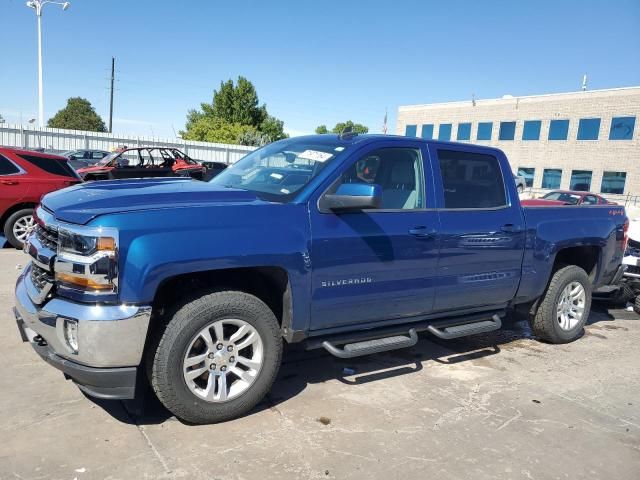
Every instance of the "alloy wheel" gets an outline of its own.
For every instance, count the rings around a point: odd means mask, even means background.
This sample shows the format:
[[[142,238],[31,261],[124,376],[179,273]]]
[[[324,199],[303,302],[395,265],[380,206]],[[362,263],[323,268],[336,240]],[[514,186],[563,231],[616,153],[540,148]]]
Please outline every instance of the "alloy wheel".
[[[12,230],[14,236],[19,242],[24,243],[28,235],[34,226],[35,224],[33,215],[25,215],[25,216],[18,218],[14,224]]]
[[[566,331],[571,330],[581,322],[584,314],[586,299],[586,293],[582,284],[578,282],[571,282],[563,290],[559,298],[557,306],[557,320],[561,328]]]
[[[257,330],[249,323],[239,319],[222,319],[211,323],[196,334],[189,344],[183,362],[183,376],[187,386],[192,393],[205,401],[217,403],[229,401],[237,397],[247,390],[256,380],[262,366],[264,355],[262,340]]]

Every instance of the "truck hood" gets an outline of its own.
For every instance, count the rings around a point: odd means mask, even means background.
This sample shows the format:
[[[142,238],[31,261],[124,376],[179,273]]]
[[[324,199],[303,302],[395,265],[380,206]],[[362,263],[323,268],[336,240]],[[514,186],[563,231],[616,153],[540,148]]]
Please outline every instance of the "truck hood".
[[[103,181],[85,183],[48,194],[42,198],[42,205],[61,221],[78,224],[84,224],[101,215],[137,211],[235,203],[249,203],[259,201],[253,192],[223,187],[191,179],[175,178],[152,178],[146,179]]]

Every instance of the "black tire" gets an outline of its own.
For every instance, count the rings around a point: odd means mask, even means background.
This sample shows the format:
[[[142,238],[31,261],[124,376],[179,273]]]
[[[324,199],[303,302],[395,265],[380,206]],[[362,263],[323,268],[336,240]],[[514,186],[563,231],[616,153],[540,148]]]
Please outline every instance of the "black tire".
[[[640,315],[640,295],[639,295],[637,296],[636,296],[634,301],[633,308],[634,312]]]
[[[584,325],[590,313],[592,286],[587,274],[583,269],[574,265],[570,265],[559,269],[554,273],[548,286],[535,311],[530,315],[529,322],[534,335],[540,339],[556,344],[572,342],[582,336]],[[557,319],[557,305],[563,290],[572,282],[579,282],[585,290],[585,303],[582,318],[570,331],[562,329]]]
[[[273,313],[267,305],[253,295],[237,291],[218,291],[205,294],[178,307],[169,320],[154,350],[151,351],[150,379],[153,390],[165,407],[179,418],[195,424],[218,423],[239,417],[250,411],[269,391],[276,377],[280,366],[282,353],[282,339],[279,326]],[[183,360],[192,339],[209,324],[217,320],[230,318],[239,319],[252,325],[258,333],[263,343],[264,358],[263,363],[255,380],[244,393],[228,401],[217,403],[208,402],[190,391],[185,382],[182,371]]]
[[[27,209],[22,209],[15,212],[8,217],[4,225],[4,235],[8,242],[14,247],[19,249],[23,249],[23,242],[14,236],[13,229],[15,224],[18,220],[27,216],[33,216],[34,210],[33,208],[25,208]]]

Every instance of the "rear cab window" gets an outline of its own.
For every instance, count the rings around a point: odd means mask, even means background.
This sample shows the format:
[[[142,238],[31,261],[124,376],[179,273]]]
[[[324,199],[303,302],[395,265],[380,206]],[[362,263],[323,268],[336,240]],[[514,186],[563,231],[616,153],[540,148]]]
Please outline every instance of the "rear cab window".
[[[502,208],[508,206],[504,180],[498,158],[490,154],[479,153],[457,150],[437,149],[438,162],[441,174],[443,193],[443,209],[493,209]]]

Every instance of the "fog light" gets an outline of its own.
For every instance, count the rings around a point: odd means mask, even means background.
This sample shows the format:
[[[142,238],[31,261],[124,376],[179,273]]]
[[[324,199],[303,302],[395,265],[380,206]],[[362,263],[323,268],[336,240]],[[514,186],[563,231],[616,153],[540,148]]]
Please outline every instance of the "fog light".
[[[64,337],[68,347],[74,354],[78,354],[78,324],[76,320],[66,319],[65,318],[63,327]]]

